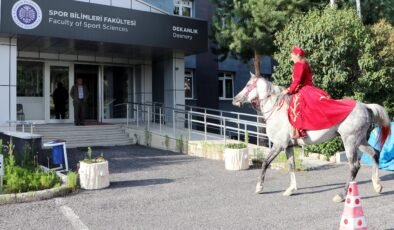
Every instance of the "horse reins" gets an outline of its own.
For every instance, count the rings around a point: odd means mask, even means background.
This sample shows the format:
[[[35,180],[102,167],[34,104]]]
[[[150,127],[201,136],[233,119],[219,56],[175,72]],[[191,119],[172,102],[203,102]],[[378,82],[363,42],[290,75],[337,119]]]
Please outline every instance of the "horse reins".
[[[282,107],[284,104],[285,99],[284,96],[279,100],[279,104],[278,101],[278,97],[276,100],[274,104],[271,109],[267,112],[263,112],[261,111],[263,115],[269,113],[269,115],[265,118],[263,118],[263,121],[267,121],[271,116],[275,110],[275,107],[277,107],[276,111],[279,111]],[[272,95],[270,95],[266,98],[268,98]]]
[[[280,110],[283,105],[285,100],[283,96],[277,105],[278,101],[278,97],[274,104],[272,108],[267,112],[262,112],[262,114],[266,114],[269,113],[268,117],[267,118],[263,118],[264,121],[267,121],[271,116],[275,110],[274,107],[278,106],[278,108],[276,110]],[[253,109],[257,111],[258,111],[257,108],[259,108],[261,103],[265,104],[262,102],[270,98],[272,94],[271,94],[262,99],[259,99],[257,96],[256,98],[251,100],[251,104]],[[256,79],[247,87],[246,91],[243,96],[243,98],[247,98],[249,93],[256,87],[258,79]]]
[[[280,100],[278,100],[279,96],[276,100],[274,104],[270,110],[268,112],[264,112],[260,111],[263,115],[269,113],[267,117],[268,118],[263,118],[264,121],[266,121],[271,117],[275,110],[275,107],[277,107],[277,111],[281,109],[284,103],[285,99],[285,98],[283,95]],[[257,111],[258,111],[257,108],[259,108],[262,103],[264,104],[266,102],[262,102],[269,99],[272,95],[271,93],[269,96],[268,94],[265,98],[261,99],[260,100],[257,96],[256,98],[251,100],[251,104],[253,109]],[[258,79],[255,79],[246,89],[246,91],[243,96],[243,98],[247,98],[250,92],[252,92],[253,89],[256,88]]]

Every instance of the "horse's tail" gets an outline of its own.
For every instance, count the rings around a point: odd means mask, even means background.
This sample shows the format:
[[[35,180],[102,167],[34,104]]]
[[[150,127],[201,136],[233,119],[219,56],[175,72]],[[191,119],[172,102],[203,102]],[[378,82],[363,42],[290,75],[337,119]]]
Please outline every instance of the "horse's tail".
[[[383,146],[387,138],[390,134],[391,132],[390,123],[390,119],[387,113],[383,107],[377,104],[366,104],[367,108],[372,112],[373,116],[374,122],[377,123],[381,131],[379,137],[378,142],[380,146]]]

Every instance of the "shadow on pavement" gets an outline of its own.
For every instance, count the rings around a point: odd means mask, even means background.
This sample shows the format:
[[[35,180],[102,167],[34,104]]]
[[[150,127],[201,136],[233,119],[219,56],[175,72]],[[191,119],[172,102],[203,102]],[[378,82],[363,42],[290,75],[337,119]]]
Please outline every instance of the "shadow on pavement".
[[[119,181],[111,181],[110,186],[109,188],[112,189],[122,188],[131,187],[148,186],[153,185],[165,184],[174,182],[176,180],[161,178],[157,178],[159,179],[151,179],[137,180]]]
[[[279,190],[275,191],[270,191],[264,192],[263,190],[263,192],[258,194],[258,195],[271,194],[282,193],[286,190]]]
[[[382,194],[378,194],[371,196],[362,196],[361,199],[367,199],[379,197],[384,196],[390,196],[394,195],[394,190],[390,191],[380,193]]]
[[[93,157],[96,157],[103,153],[104,158],[108,160],[110,173],[117,173],[121,172],[123,173],[142,170],[140,169],[153,168],[159,166],[187,163],[198,160],[197,158],[186,155],[163,150],[159,150],[143,146],[133,145],[127,146],[101,147],[93,147]],[[72,149],[67,149],[70,170],[77,170],[77,166],[78,162],[86,157],[87,148],[76,148]]]
[[[380,177],[381,180],[384,181],[394,180],[394,173],[390,174],[389,174],[381,176]]]

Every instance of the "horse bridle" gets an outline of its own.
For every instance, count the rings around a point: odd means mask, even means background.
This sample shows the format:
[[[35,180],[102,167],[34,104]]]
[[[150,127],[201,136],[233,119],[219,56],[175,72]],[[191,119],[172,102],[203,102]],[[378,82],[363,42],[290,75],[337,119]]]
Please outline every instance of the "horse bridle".
[[[247,88],[245,93],[244,93],[242,97],[243,101],[247,101],[246,100],[250,92],[255,88],[256,88],[258,79],[257,77]],[[252,108],[257,111],[259,111],[256,109],[258,109],[260,105],[260,101],[262,101],[267,99],[272,95],[268,95],[268,96],[262,99],[259,99],[257,95],[256,98],[252,99],[251,102]]]
[[[267,118],[263,118],[265,122],[266,121],[267,121],[274,111],[274,108],[277,106],[278,102],[279,101],[279,108],[276,109],[278,110],[283,106],[284,102],[284,97],[281,97],[281,99],[282,100],[278,100],[278,97],[274,104],[270,110],[266,112],[260,111],[260,104],[264,104],[266,102],[262,102],[268,100],[272,95],[273,94],[268,94],[267,96],[261,99],[257,98],[259,97],[257,95],[256,98],[252,99],[251,102],[252,108],[257,111],[262,113],[263,115],[269,113],[268,117]],[[258,78],[257,78],[247,87],[246,91],[243,96],[243,101],[244,99],[245,101],[249,94],[257,85]]]

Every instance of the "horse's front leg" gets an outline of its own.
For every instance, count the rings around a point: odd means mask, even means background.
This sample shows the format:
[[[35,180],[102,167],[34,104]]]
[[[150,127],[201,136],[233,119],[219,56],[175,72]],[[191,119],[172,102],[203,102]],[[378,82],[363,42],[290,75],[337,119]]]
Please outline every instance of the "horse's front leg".
[[[258,177],[258,181],[256,187],[256,193],[260,193],[259,194],[263,192],[263,184],[265,179],[265,175],[268,168],[271,163],[277,156],[280,153],[281,149],[280,147],[274,145],[271,149],[266,159],[265,158],[262,164],[262,168],[260,176]]]
[[[297,189],[295,173],[295,164],[294,149],[293,147],[289,147],[285,150],[288,163],[290,178],[291,180],[290,185],[287,189],[283,194],[285,196],[291,196]]]

